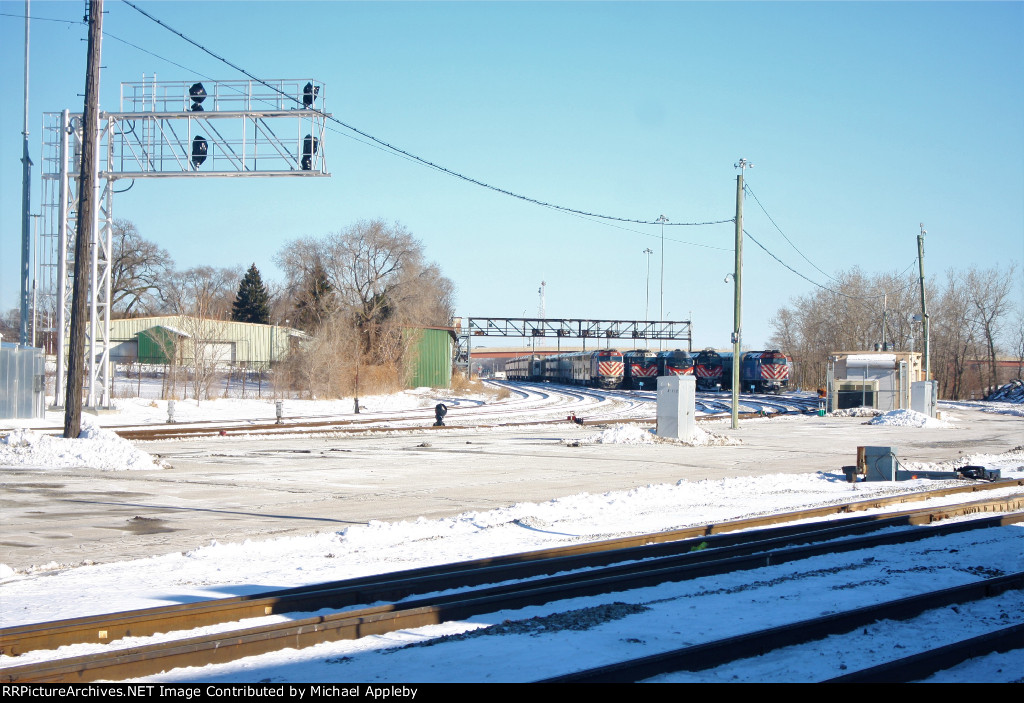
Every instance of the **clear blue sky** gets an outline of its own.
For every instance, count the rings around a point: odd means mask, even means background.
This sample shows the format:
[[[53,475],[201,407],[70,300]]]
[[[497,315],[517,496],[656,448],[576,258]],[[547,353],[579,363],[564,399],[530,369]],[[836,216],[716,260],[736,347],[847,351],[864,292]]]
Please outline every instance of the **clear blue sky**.
[[[337,117],[387,142],[476,179],[558,205],[627,218],[681,222],[729,219],[735,214],[735,162],[742,156],[755,164],[746,181],[787,236],[813,262],[829,273],[857,264],[867,272],[905,270],[915,259],[919,221],[927,228],[927,272],[1024,260],[1024,4],[1019,2],[807,3],[737,2],[391,3],[267,2],[141,2],[141,8],[261,78],[316,78],[326,83],[326,108]],[[144,179],[114,201],[114,212],[169,251],[179,266],[256,264],[268,279],[281,279],[271,259],[288,239],[337,231],[363,217],[401,221],[457,284],[459,315],[536,316],[540,281],[545,279],[547,316],[634,319],[645,315],[646,247],[651,247],[650,318],[659,316],[659,227],[603,223],[544,208],[480,188],[361,143],[337,126],[324,145],[331,179]],[[665,229],[665,311],[667,319],[694,319],[695,346],[726,346],[732,326],[732,287],[722,281],[733,265],[733,225]],[[0,42],[4,95],[0,110],[0,309],[18,305],[20,241],[23,19],[24,2],[0,0]],[[243,77],[117,0],[106,0],[104,31],[190,69],[186,70],[109,37],[104,40],[101,109],[116,110],[120,83],[156,73],[159,81]],[[41,113],[83,107],[86,26],[36,20],[32,25],[30,119],[33,159],[38,162]],[[757,349],[770,335],[768,320],[787,301],[814,289],[748,241],[745,247],[744,343]],[[816,281],[827,283],[778,233],[751,198],[745,209],[745,228],[783,261]],[[35,2],[32,16],[80,21],[84,2]],[[40,188],[36,165],[32,208],[38,208]]]

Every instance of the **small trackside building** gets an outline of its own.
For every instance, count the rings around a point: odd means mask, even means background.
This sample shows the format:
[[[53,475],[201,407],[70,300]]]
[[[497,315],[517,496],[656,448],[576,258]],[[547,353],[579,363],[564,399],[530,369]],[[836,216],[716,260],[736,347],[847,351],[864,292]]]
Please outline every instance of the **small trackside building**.
[[[848,351],[832,353],[829,357],[827,397],[829,411],[865,406],[888,412],[897,409],[909,409],[911,405],[911,383],[923,380],[922,354],[917,352],[893,351]]]
[[[406,385],[410,388],[424,387],[447,388],[451,386],[453,355],[457,338],[456,329],[447,327],[409,327],[404,330],[409,342],[409,373]]]

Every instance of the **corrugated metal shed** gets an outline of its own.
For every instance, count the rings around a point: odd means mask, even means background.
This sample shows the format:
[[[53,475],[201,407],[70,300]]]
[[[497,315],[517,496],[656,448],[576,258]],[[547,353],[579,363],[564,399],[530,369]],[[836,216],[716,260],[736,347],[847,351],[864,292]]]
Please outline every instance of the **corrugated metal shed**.
[[[412,355],[412,371],[408,386],[412,388],[420,387],[447,388],[451,383],[452,357],[455,333],[453,328],[409,328],[405,332],[414,339],[410,351]]]
[[[195,338],[202,338],[206,343],[219,345],[221,349],[230,350],[230,354],[223,355],[235,364],[253,367],[265,367],[284,359],[295,340],[307,337],[304,332],[285,326],[202,319],[186,316],[159,316],[111,320],[111,357],[114,362],[134,361],[140,357],[159,356],[166,359],[166,350],[161,356],[155,348],[164,338],[150,335],[148,341],[143,341],[146,336],[139,334],[158,327],[166,329],[164,334],[177,334]]]

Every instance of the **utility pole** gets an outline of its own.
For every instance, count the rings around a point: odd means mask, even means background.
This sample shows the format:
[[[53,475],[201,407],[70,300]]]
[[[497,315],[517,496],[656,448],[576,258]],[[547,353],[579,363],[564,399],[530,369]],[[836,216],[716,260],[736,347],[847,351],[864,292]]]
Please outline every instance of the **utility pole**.
[[[645,314],[644,319],[649,321],[649,289],[650,267],[650,255],[654,253],[648,246],[643,252],[647,257],[647,276],[646,293]]]
[[[29,330],[29,311],[31,304],[30,281],[30,257],[31,245],[30,224],[31,196],[31,169],[32,163],[29,153],[29,54],[30,0],[25,0],[24,107],[23,150],[22,164],[23,168],[22,241],[21,270],[21,291],[19,343],[24,346],[30,345]]]
[[[922,312],[923,336],[923,355],[925,380],[931,380],[930,369],[929,340],[929,320],[926,303],[924,263],[924,235],[928,233],[920,222],[920,233],[918,236],[918,249],[920,280],[920,288]]]
[[[740,376],[741,320],[742,281],[743,207],[744,171],[748,167],[754,166],[742,158],[733,166],[741,170],[737,180],[735,230],[735,265],[733,277],[734,281],[734,328],[732,336],[733,348],[732,381],[732,399],[731,428],[738,429],[738,415]]]
[[[883,296],[882,332],[882,351],[888,351],[886,326],[887,320],[887,292]]]
[[[88,268],[91,262],[90,247],[93,236],[97,203],[97,182],[99,135],[99,116],[98,112],[102,26],[103,0],[89,0],[87,19],[89,24],[87,52],[87,69],[82,127],[83,131],[83,144],[78,196],[78,208],[70,332],[70,345],[68,355],[68,375],[66,392],[64,438],[77,438],[81,429],[81,411],[85,354],[85,313],[89,283]]]
[[[657,220],[661,225],[661,281],[660,285],[661,291],[660,298],[661,296],[659,319],[660,322],[664,322],[665,317],[664,312],[664,266],[665,262],[664,239],[664,224],[669,221],[665,215],[661,214]],[[662,340],[659,339],[659,350],[662,349]]]

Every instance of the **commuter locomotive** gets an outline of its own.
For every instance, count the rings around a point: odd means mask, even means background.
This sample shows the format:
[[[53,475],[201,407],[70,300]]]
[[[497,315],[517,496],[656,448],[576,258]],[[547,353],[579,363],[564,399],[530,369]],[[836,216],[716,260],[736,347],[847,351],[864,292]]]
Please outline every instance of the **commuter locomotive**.
[[[624,379],[623,388],[656,390],[659,372],[657,355],[652,351],[645,349],[638,349],[623,353]]]
[[[592,386],[607,389],[619,388],[656,390],[658,376],[694,375],[698,391],[731,390],[733,354],[706,349],[693,356],[682,350],[656,352],[640,349],[624,352],[609,350],[567,353],[549,356],[529,355],[508,360],[505,365],[505,373],[510,380],[543,381]],[[780,392],[788,388],[793,360],[778,350],[742,352],[740,363],[740,390],[744,392]]]
[[[792,365],[792,360],[779,350],[742,352],[740,359],[740,390],[744,392],[771,392],[778,393],[788,388]],[[732,390],[733,368],[733,353],[720,354],[709,349],[699,353],[695,361],[695,372],[698,390]]]
[[[698,390],[712,391],[721,389],[723,382],[723,361],[721,355],[712,349],[705,349],[698,353],[694,359],[693,371],[696,381],[696,386]]]
[[[662,351],[657,354],[658,376],[685,375],[694,375],[694,359],[688,352],[677,349],[670,351]]]

